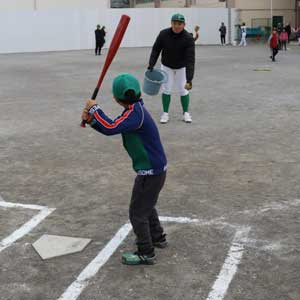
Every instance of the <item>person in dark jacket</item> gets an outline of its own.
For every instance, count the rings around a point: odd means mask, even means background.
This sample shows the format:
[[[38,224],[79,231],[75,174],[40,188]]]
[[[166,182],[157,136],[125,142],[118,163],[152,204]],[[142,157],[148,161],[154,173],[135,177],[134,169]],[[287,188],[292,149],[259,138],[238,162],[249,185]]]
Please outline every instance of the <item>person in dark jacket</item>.
[[[222,22],[220,28],[219,28],[221,43],[222,47],[224,45],[226,45],[226,32],[227,30],[225,24],[224,26],[224,22]]]
[[[281,23],[278,23],[277,28],[277,36],[279,37],[283,29],[283,27]],[[282,50],[282,44],[279,38],[278,40],[278,50]]]
[[[95,40],[96,44],[95,51],[95,55],[101,55],[101,51],[103,46],[105,42],[105,38],[106,32],[105,34],[105,29],[104,25],[100,30],[100,25],[97,25],[97,29],[95,31]]]
[[[285,25],[285,31],[287,32],[288,36],[288,43],[290,43],[290,37],[292,30],[291,25],[290,27],[290,23],[287,23],[286,27]]]
[[[296,28],[295,29],[296,36],[298,43],[299,47],[300,45],[300,27]]]
[[[167,246],[166,236],[159,220],[157,211],[155,207],[160,192],[165,183],[167,166],[166,156],[162,145],[157,127],[151,116],[145,107],[141,98],[140,86],[138,81],[132,74],[124,73],[119,75],[113,80],[112,89],[114,100],[124,108],[123,113],[113,120],[106,116],[99,106],[94,100],[88,100],[85,108],[82,114],[82,120],[86,121],[92,128],[105,135],[112,135],[121,134],[124,148],[125,148],[132,160],[133,168],[137,174],[134,185],[129,210],[129,217],[136,237],[137,251],[122,254],[122,262],[129,265],[146,264],[153,264],[155,257],[154,247],[163,248]]]
[[[188,109],[189,109],[189,91],[192,87],[192,82],[194,74],[195,56],[195,45],[193,37],[189,32],[184,29],[185,25],[185,17],[181,14],[177,13],[172,16],[171,21],[171,27],[163,30],[159,34],[153,46],[149,61],[148,69],[152,71],[161,52],[161,69],[168,73],[168,81],[162,85],[162,95],[163,113],[161,116],[160,122],[164,124],[169,121],[169,107],[171,99],[171,92],[174,82],[180,94],[183,113],[183,120],[187,123],[191,123],[192,119]]]

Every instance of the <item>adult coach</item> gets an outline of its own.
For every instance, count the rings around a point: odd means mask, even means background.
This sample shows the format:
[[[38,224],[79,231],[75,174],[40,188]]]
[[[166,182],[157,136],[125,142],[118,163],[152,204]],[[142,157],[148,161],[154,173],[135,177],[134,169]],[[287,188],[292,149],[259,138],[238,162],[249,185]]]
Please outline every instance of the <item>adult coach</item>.
[[[101,51],[103,46],[105,42],[105,34],[104,25],[100,30],[100,25],[97,25],[97,29],[95,31],[95,41],[96,45],[95,50],[95,55],[101,55]]]
[[[189,91],[192,87],[192,82],[194,74],[195,56],[195,44],[192,35],[184,29],[185,25],[185,17],[181,14],[177,13],[172,16],[171,21],[171,27],[163,30],[159,34],[153,46],[149,61],[148,69],[152,70],[156,63],[161,52],[161,69],[167,72],[169,81],[162,85],[162,95],[163,113],[160,120],[161,123],[167,123],[169,120],[169,107],[171,99],[171,91],[174,83],[181,96],[181,103],[183,111],[183,120],[187,123],[191,123],[192,119],[188,110],[190,98],[189,97]]]
[[[222,47],[224,45],[226,45],[226,35],[227,29],[224,23],[225,22],[222,22],[220,28],[219,28],[221,43]]]

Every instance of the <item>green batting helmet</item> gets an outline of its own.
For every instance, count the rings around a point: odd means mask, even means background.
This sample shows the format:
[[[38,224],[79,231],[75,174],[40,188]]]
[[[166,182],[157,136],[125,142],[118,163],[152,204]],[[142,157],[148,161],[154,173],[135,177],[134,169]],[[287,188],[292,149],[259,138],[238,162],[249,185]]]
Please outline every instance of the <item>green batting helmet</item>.
[[[114,78],[112,86],[112,90],[114,97],[120,100],[124,100],[126,99],[126,95],[125,95],[128,90],[133,90],[135,95],[137,96],[139,95],[141,91],[140,89],[140,85],[138,81],[133,75],[127,73],[123,73],[118,75],[118,76]]]

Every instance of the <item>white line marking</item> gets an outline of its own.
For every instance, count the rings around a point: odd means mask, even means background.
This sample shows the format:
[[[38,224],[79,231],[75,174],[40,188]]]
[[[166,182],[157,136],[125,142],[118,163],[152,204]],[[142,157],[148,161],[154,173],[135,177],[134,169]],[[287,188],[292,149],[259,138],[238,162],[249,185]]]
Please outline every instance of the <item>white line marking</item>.
[[[0,252],[12,245],[15,242],[27,234],[31,231],[41,222],[47,217],[54,211],[55,211],[55,208],[49,208],[44,206],[25,204],[6,202],[0,195],[0,207],[7,208],[21,208],[25,209],[38,210],[40,211],[36,216],[32,217],[29,221],[19,228],[12,233],[12,234],[0,241]]]
[[[222,300],[225,296],[229,286],[238,268],[238,266],[242,258],[243,253],[244,249],[244,243],[246,242],[250,229],[249,227],[239,228],[236,233],[233,240],[232,244],[228,252],[226,259],[218,276],[206,300]]]
[[[12,245],[13,243],[27,234],[34,228],[49,215],[55,210],[54,208],[50,208],[44,207],[40,212],[40,213],[35,216],[30,220],[14,232],[9,236],[0,241],[0,252]]]
[[[167,217],[161,216],[163,217],[159,217],[160,221],[164,222],[168,222],[185,223],[199,223],[199,219],[193,219],[185,217]]]
[[[186,217],[171,217],[161,216],[163,217],[159,217],[160,221],[165,222],[172,222],[184,224],[191,224],[191,223],[203,226],[208,226],[213,225],[217,226],[219,225],[223,226],[227,226],[235,228],[240,228],[240,226],[238,225],[233,225],[226,222],[222,221],[224,219],[223,217],[217,218],[211,220],[199,219],[193,219]]]
[[[45,209],[45,206],[43,206],[27,204],[13,203],[4,201],[0,201],[0,206],[6,208],[21,208],[35,210],[41,210]],[[0,200],[2,199],[1,197]]]
[[[294,207],[298,207],[300,204],[300,199],[294,199],[284,202],[272,202],[263,206],[264,207],[240,211],[236,213],[238,213],[252,215],[262,214],[271,210],[286,210]]]
[[[131,224],[127,223],[119,229],[119,230],[106,246],[98,254],[89,264],[79,275],[75,281],[68,287],[58,300],[74,300],[78,299],[83,290],[87,287],[91,278],[96,275],[101,268],[109,259],[113,254],[119,246],[125,239],[131,230],[132,228]],[[228,255],[230,260],[228,261],[226,260],[224,266],[228,265],[234,259],[239,255],[241,256],[241,254],[236,254],[233,252],[239,251],[243,246],[240,242],[240,240],[246,241],[245,240],[250,229],[246,228],[240,229],[240,226],[234,238],[232,247]],[[184,224],[198,224],[202,225],[219,224],[218,220],[207,221],[203,221],[198,219],[194,219],[183,217],[159,217],[161,221],[166,222],[174,222]],[[215,298],[209,300],[219,299]],[[235,267],[237,269],[237,263]]]
[[[131,224],[127,223],[123,225],[115,235],[105,247],[89,264],[80,274],[77,278],[67,289],[58,300],[76,300],[80,295],[84,288],[88,285],[89,281],[100,269],[108,260],[115,251],[127,236],[132,229]]]

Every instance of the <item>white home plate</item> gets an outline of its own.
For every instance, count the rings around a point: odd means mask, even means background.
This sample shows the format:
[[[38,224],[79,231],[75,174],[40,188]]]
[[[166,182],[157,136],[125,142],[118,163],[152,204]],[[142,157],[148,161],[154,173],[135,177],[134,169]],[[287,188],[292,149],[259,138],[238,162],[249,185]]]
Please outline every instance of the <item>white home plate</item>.
[[[82,251],[91,241],[91,239],[87,239],[70,237],[64,236],[48,235],[44,235],[32,245],[37,252],[43,260],[64,255],[75,253]]]

